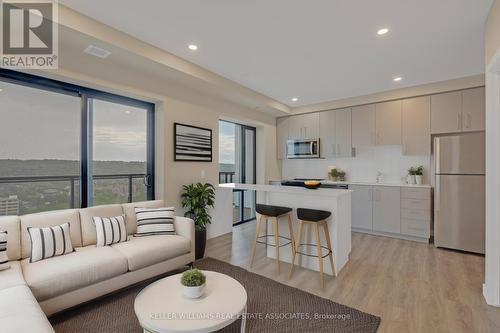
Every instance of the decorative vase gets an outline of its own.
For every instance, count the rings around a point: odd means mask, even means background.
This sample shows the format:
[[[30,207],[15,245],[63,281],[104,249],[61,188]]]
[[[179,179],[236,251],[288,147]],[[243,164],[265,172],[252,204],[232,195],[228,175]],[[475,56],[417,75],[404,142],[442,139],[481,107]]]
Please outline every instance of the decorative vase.
[[[206,284],[204,284],[200,286],[191,287],[187,286],[183,286],[183,295],[187,298],[191,299],[195,299],[199,298],[203,295]]]
[[[207,234],[206,229],[195,229],[195,259],[197,260],[203,258],[204,256],[206,245]]]
[[[415,184],[416,180],[416,179],[415,175],[408,175],[407,178],[407,183],[412,185]]]
[[[335,182],[338,181],[338,177],[331,176],[331,180]]]
[[[423,176],[421,175],[416,175],[415,177],[415,181],[417,185],[421,185],[423,180]]]

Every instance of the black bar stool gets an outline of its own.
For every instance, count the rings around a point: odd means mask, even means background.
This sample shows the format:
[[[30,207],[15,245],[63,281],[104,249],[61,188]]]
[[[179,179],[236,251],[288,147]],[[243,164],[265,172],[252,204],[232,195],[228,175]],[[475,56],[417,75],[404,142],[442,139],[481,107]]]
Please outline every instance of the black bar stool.
[[[293,208],[260,204],[256,204],[256,212],[261,215],[257,220],[255,240],[253,246],[250,267],[252,267],[255,255],[257,242],[258,243],[276,247],[276,266],[278,275],[280,271],[279,254],[279,248],[291,244],[293,256],[295,252],[295,242],[290,213]],[[278,218],[288,216],[288,223],[290,235],[290,238],[279,235],[278,226]],[[260,236],[260,231],[263,219],[269,220],[267,219],[272,218],[273,230],[273,234],[271,235],[267,234],[267,227],[265,235]],[[267,244],[267,237],[274,237],[274,244]],[[288,242],[280,245],[279,239],[284,239]],[[259,239],[266,238],[265,242]]]
[[[324,288],[323,267],[323,259],[328,256],[330,261],[333,275],[336,276],[335,272],[331,242],[327,222],[326,220],[331,216],[331,212],[327,211],[313,209],[297,208],[297,215],[299,222],[297,247],[293,253],[291,271],[290,269],[289,277],[293,275],[296,254],[299,254],[314,257],[318,257],[320,270],[320,280],[322,288]],[[316,244],[309,244],[301,243],[302,237],[302,229],[304,224],[314,225],[316,237]],[[310,254],[298,251],[300,246],[316,246],[317,250],[317,255]],[[327,243],[327,246],[322,246],[320,238],[320,227],[322,227],[324,232]],[[323,249],[328,250],[327,254],[323,255]]]

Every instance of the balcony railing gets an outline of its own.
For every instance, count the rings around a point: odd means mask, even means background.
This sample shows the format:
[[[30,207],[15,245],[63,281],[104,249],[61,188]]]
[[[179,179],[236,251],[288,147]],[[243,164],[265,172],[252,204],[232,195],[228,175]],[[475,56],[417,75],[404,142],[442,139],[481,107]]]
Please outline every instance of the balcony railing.
[[[220,184],[229,183],[233,183],[234,181],[235,172],[219,172],[219,182]]]
[[[38,176],[4,177],[0,177],[0,185],[7,184],[36,183],[61,182],[69,182],[69,208],[79,208],[79,203],[76,199],[78,192],[76,188],[77,185],[80,181],[80,177],[76,175],[71,175],[67,176]],[[92,176],[92,180],[128,180],[128,189],[127,198],[129,203],[133,201],[133,181],[136,179],[141,179],[145,180],[146,174],[109,174],[105,175],[96,175]],[[8,193],[16,195],[18,193]],[[20,198],[21,202],[24,199]]]

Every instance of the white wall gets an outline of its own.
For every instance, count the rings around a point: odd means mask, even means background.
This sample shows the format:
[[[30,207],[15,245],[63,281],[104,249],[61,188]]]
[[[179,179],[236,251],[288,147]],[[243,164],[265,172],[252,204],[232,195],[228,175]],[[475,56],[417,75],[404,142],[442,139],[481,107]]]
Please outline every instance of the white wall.
[[[496,0],[491,9],[486,25],[485,42],[487,66],[486,69],[486,228],[485,273],[485,283],[483,286],[483,293],[487,303],[494,306],[500,306],[500,208],[498,203],[500,198],[500,179],[499,175],[500,165],[500,52],[500,1]]]
[[[282,179],[299,178],[327,178],[327,173],[330,166],[336,166],[346,171],[347,181],[374,182],[378,171],[382,172],[383,176],[383,182],[394,183],[398,183],[407,175],[407,171],[410,166],[414,166],[423,165],[425,169],[424,176],[424,182],[429,182],[430,164],[430,156],[402,156],[400,146],[383,146],[379,147],[365,147],[356,149],[356,156],[351,158],[288,160],[282,162]]]

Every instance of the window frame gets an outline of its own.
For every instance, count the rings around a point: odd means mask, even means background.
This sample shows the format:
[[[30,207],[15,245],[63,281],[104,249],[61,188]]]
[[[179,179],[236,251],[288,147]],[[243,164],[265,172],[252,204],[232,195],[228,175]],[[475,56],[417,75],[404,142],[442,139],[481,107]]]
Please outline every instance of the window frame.
[[[0,81],[72,96],[81,98],[80,147],[80,173],[79,177],[80,185],[80,200],[79,207],[84,208],[92,206],[92,184],[93,180],[90,171],[90,167],[92,160],[92,106],[91,100],[95,99],[134,107],[143,108],[147,111],[146,168],[145,184],[147,188],[147,200],[155,200],[155,104],[148,102],[124,96],[61,81],[6,69],[0,69]],[[129,195],[129,201],[133,198]]]

